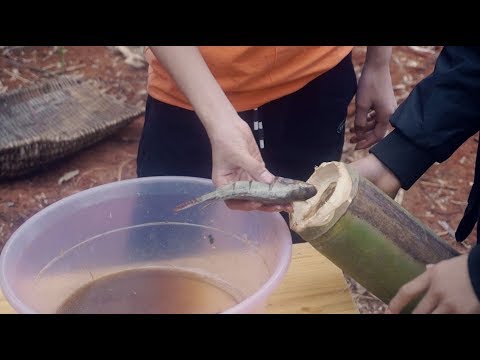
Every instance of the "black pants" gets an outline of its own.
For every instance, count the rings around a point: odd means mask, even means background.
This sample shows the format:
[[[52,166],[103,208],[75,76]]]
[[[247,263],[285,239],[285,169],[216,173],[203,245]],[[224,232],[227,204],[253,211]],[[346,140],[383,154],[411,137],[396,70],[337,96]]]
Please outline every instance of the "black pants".
[[[253,132],[253,121],[255,115],[263,123],[264,148],[260,150],[267,169],[275,175],[294,179],[305,180],[311,176],[315,166],[327,161],[338,161],[341,157],[344,140],[345,123],[348,106],[356,91],[356,78],[350,54],[334,68],[311,82],[296,92],[261,106],[254,115],[254,110],[239,113],[240,117],[250,124]],[[138,150],[137,173],[138,177],[157,176],[187,176],[211,178],[212,164],[210,144],[205,129],[194,112],[160,102],[149,96],[147,100],[144,126]],[[296,234],[292,233],[294,243],[302,241]]]

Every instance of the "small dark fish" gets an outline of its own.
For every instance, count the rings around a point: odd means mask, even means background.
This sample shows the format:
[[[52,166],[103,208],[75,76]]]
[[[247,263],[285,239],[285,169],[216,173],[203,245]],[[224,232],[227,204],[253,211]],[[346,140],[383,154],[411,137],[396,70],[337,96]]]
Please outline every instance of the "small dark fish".
[[[299,201],[304,201],[316,195],[317,191],[315,186],[305,182],[285,178],[277,177],[273,183],[269,184],[253,181],[238,181],[218,188],[214,191],[182,204],[178,205],[174,211],[180,211],[208,201],[229,200],[241,200],[254,201],[272,205],[284,205]]]

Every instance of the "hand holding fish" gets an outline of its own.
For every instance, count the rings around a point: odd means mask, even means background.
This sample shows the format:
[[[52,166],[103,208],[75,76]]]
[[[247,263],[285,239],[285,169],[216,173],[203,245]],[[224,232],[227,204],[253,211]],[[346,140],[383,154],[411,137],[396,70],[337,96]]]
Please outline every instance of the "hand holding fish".
[[[233,183],[219,187],[214,191],[203,195],[197,198],[178,205],[175,209],[176,212],[204,203],[208,203],[212,201],[226,200],[247,201],[256,201],[265,204],[272,204],[272,206],[281,206],[286,204],[290,204],[294,202],[307,200],[317,194],[317,188],[313,185],[302,181],[285,178],[276,177],[272,183],[268,184],[251,180],[247,181],[237,181]]]
[[[206,130],[212,147],[212,181],[218,187],[241,180],[254,180],[268,184],[273,182],[274,177],[266,168],[250,128],[240,116],[211,72],[197,47],[165,47],[157,46],[150,49],[175,80],[176,84],[188,99]],[[273,211],[291,211],[291,205],[271,206],[263,206],[261,202],[243,201],[228,201],[226,205],[233,209]]]
[[[237,119],[226,121],[219,125],[209,131],[209,135],[212,148],[212,178],[213,182],[218,188],[242,180],[247,181],[251,180],[262,183],[269,184],[273,183],[275,178],[266,168],[251,130],[247,123],[239,117]],[[257,210],[274,212],[277,211],[291,211],[292,205],[287,203],[281,204],[266,204],[260,201],[234,199],[226,201],[227,206],[232,209],[239,210]]]

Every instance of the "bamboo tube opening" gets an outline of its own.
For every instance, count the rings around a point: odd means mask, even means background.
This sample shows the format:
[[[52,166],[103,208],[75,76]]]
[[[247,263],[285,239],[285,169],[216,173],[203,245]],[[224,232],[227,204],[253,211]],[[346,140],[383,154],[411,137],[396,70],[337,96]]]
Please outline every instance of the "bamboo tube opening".
[[[454,249],[382,191],[348,165],[340,162],[329,162],[318,166],[308,181],[317,188],[317,195],[305,201],[294,203],[293,211],[290,215],[290,228],[331,261],[381,300],[388,304],[401,286],[424,272],[426,264],[432,264],[459,255]],[[410,312],[418,301],[416,298],[404,312]]]
[[[290,216],[291,227],[293,231],[303,233],[308,237],[308,233],[304,231],[309,228],[315,228],[317,237],[320,229],[322,234],[329,230],[346,211],[349,206],[356,191],[358,179],[349,173],[346,164],[338,162],[328,162],[316,167],[314,172],[308,180],[308,182],[317,188],[317,194],[313,197],[305,201],[294,203],[293,206],[294,211]]]

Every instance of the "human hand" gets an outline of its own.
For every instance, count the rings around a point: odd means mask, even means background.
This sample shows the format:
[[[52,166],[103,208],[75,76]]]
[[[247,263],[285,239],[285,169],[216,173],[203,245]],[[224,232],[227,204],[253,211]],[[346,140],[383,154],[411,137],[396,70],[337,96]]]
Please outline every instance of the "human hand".
[[[253,180],[266,183],[272,183],[275,177],[266,168],[251,130],[247,123],[238,117],[224,121],[221,125],[211,130],[209,135],[212,147],[212,180],[217,187],[241,180]],[[265,205],[259,202],[236,200],[229,200],[225,202],[229,208],[237,210],[257,210],[273,212],[283,211],[292,212],[292,205]]]
[[[388,128],[390,116],[394,113],[397,103],[394,95],[390,73],[388,65],[365,65],[358,83],[356,98],[356,112],[353,130],[354,135],[351,139],[351,143],[357,143],[355,150],[368,148],[376,143],[384,137]]]
[[[442,261],[437,264],[427,266],[427,270],[419,276],[403,286],[396,295],[390,302],[386,313],[390,313],[394,314],[398,313],[409,303],[415,298],[419,296],[424,292],[425,294],[412,313],[417,314],[469,314],[480,313],[480,302],[476,295],[472,286],[468,271],[468,254],[464,254],[451,259]]]

